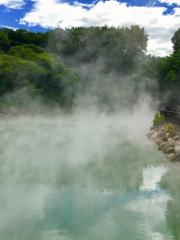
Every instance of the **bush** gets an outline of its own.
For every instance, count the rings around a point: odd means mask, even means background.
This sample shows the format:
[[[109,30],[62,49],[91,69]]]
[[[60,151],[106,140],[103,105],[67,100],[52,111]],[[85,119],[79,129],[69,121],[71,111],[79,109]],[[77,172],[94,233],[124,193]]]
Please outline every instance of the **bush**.
[[[170,123],[168,123],[166,127],[166,131],[169,132],[173,132],[174,130],[174,126]]]
[[[160,115],[160,114],[158,111],[155,115],[153,122],[152,120],[153,124],[158,125],[162,124],[162,122],[163,124],[165,120],[165,116],[164,115]]]

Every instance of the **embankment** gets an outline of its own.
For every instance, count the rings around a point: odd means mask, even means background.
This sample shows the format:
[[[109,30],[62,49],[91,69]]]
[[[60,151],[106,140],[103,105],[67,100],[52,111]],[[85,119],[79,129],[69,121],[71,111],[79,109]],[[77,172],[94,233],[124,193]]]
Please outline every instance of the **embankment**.
[[[167,158],[171,161],[176,161],[180,162],[180,126],[178,126],[172,123],[170,124],[166,122],[158,126],[154,126],[154,125],[150,128],[150,132],[147,135],[147,137],[154,141],[157,144],[158,148],[159,151],[163,151]]]

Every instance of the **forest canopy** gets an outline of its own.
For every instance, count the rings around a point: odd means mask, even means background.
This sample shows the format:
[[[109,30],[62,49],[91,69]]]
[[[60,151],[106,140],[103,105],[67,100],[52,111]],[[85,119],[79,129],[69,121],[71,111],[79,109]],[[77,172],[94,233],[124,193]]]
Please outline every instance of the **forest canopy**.
[[[44,33],[39,32],[35,33],[22,29],[14,30],[6,28],[0,28],[0,97],[3,97],[6,93],[11,92],[17,89],[28,88],[34,94],[38,94],[44,97],[48,101],[52,101],[64,107],[68,107],[73,106],[74,99],[79,95],[89,94],[96,97],[101,104],[107,105],[111,108],[120,100],[122,105],[124,100],[122,100],[126,91],[126,103],[130,104],[135,103],[139,94],[143,91],[149,94],[161,103],[166,102],[174,104],[180,100],[178,92],[180,85],[180,28],[172,35],[173,53],[163,58],[156,56],[147,55],[148,34],[146,33],[145,29],[135,25],[129,27],[110,27],[106,25],[102,27],[75,27],[68,29],[56,29],[48,31]]]

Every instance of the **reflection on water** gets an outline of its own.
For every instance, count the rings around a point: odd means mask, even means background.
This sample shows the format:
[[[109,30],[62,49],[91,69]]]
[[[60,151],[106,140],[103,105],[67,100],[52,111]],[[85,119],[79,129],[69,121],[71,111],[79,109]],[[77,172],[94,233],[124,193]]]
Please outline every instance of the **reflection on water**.
[[[180,238],[180,204],[179,206],[180,200],[180,164],[178,163],[174,163],[169,165],[169,170],[163,177],[161,181],[161,187],[167,191],[171,194],[171,197],[168,202],[166,212],[167,226],[168,230],[170,230],[172,235],[173,235],[175,240],[179,240]]]
[[[160,167],[148,167],[143,170],[143,182],[139,189],[131,192],[118,190],[112,190],[106,189],[102,190],[75,188],[70,187],[60,188],[51,188],[41,185],[37,185],[26,187],[3,186],[0,190],[0,210],[1,214],[0,225],[0,235],[2,239],[66,239],[172,239],[169,231],[166,230],[166,224],[165,213],[167,202],[170,196],[159,188],[159,183],[155,182],[168,170],[162,166]],[[149,178],[152,174],[156,175],[155,179]]]
[[[84,125],[76,126],[72,122],[56,121],[51,122],[39,120],[35,122],[23,120],[15,123],[11,121],[0,127],[1,136],[0,157],[0,239],[5,240],[82,240],[87,239],[110,240],[122,239],[143,240],[170,240],[177,236],[177,229],[173,231],[175,220],[173,209],[179,210],[179,205],[175,204],[172,199],[178,199],[174,190],[170,191],[169,178],[169,168],[163,155],[156,151],[156,146],[144,138],[134,142],[130,137],[125,135],[123,129],[119,132],[114,126],[96,126],[87,129]],[[162,177],[165,183],[160,185]]]

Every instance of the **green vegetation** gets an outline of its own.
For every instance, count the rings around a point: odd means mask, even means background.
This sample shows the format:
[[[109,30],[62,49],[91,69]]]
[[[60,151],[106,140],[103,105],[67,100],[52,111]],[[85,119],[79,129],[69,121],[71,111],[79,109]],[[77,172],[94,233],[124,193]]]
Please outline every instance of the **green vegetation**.
[[[170,123],[168,123],[166,127],[166,131],[169,132],[173,132],[174,130],[174,126]]]
[[[158,111],[155,115],[153,122],[152,120],[153,124],[158,125],[162,124],[163,122],[164,124],[165,119],[164,115],[160,115],[160,114]]]
[[[62,106],[68,107],[72,105],[73,101],[74,94],[73,90],[77,84],[77,78],[73,72],[63,64],[60,60],[53,58],[53,56],[45,52],[45,50],[41,48],[31,44],[30,46],[26,45],[11,47],[10,48],[7,54],[0,54],[0,95],[1,97],[8,92],[12,92],[12,91],[26,87],[34,94],[39,94],[43,96],[48,100],[46,101],[52,101],[56,102]]]
[[[24,88],[28,88],[33,94],[42,96],[48,102],[54,102],[64,107],[71,107],[77,94],[81,96],[93,96],[101,107],[108,106],[110,111],[116,109],[118,105],[124,107],[129,107],[136,103],[140,94],[144,92],[149,94],[160,102],[160,105],[166,103],[174,105],[180,101],[180,96],[179,92],[180,86],[180,29],[177,30],[172,38],[173,48],[174,52],[170,55],[163,58],[149,55],[146,54],[148,39],[148,35],[143,28],[133,25],[129,28],[125,27],[110,27],[106,26],[100,27],[93,27],[87,28],[81,27],[66,29],[57,29],[48,31],[44,33],[35,33],[22,29],[15,30],[4,28],[0,28],[0,99],[7,93]]]

